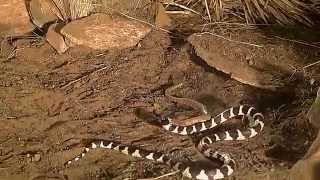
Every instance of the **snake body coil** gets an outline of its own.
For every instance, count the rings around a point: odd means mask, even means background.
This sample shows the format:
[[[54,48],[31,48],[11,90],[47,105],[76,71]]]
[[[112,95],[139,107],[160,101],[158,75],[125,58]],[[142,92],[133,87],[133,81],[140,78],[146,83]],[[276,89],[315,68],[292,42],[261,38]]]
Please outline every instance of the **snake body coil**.
[[[216,133],[202,137],[197,147],[204,156],[210,160],[218,160],[222,162],[222,165],[218,168],[203,167],[195,162],[194,161],[182,162],[163,153],[144,150],[133,146],[129,146],[122,144],[116,142],[98,139],[86,139],[84,144],[85,148],[80,155],[66,162],[65,165],[70,165],[73,161],[77,161],[84,157],[91,149],[99,148],[115,150],[128,155],[139,158],[143,158],[166,164],[167,165],[181,172],[183,176],[194,179],[203,180],[211,180],[222,179],[234,173],[235,161],[229,157],[229,155],[214,151],[208,146],[217,141],[245,140],[256,136],[256,135],[264,129],[263,115],[259,113],[252,107],[244,105],[237,107],[232,107],[206,121],[187,126],[180,126],[173,123],[169,117],[161,118],[156,122],[166,130],[179,135],[192,135],[207,131],[222,124],[228,120],[240,116],[253,120],[253,124],[248,128],[241,130],[242,129],[237,129]]]

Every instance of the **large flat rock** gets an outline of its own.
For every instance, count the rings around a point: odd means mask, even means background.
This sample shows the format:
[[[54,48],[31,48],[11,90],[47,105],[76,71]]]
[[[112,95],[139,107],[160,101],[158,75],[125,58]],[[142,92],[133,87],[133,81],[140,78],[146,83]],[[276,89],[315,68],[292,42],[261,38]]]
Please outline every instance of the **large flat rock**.
[[[65,36],[68,46],[82,45],[87,46],[91,48],[100,50],[104,50],[112,48],[122,49],[134,46],[138,43],[138,41],[151,31],[151,28],[143,24],[136,21],[127,19],[123,17],[115,16],[111,17],[105,14],[98,13],[82,19],[73,21],[62,28],[61,33]]]
[[[196,55],[198,56],[210,66],[229,75],[234,79],[242,83],[261,88],[271,90],[278,90],[284,88],[290,80],[291,76],[296,74],[297,70],[301,70],[306,65],[316,60],[300,54],[301,51],[310,49],[307,47],[301,48],[298,53],[289,42],[267,38],[264,34],[257,32],[254,34],[251,32],[242,32],[233,37],[226,37],[215,34],[203,33],[197,33],[190,36],[188,40],[193,47]]]

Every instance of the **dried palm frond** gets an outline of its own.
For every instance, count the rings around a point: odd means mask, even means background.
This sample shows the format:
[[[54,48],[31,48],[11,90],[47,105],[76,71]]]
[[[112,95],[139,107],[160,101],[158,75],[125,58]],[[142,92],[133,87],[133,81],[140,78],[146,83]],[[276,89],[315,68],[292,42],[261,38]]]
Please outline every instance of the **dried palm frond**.
[[[223,8],[224,8],[222,0],[211,0],[212,5],[215,15],[217,21],[221,21],[223,17],[223,11],[224,13]]]
[[[312,4],[311,2],[312,9],[313,7],[314,9],[317,13],[318,14],[320,14],[320,0],[311,0]]]
[[[59,9],[61,17],[59,18],[65,21],[77,19],[83,17],[88,16],[90,12],[94,9],[94,5],[92,1],[93,0],[52,0],[56,7],[57,8]]]
[[[186,9],[203,17],[207,17],[211,21],[224,21],[226,17],[240,17],[246,20],[246,22],[252,24],[263,23],[267,24],[272,23],[276,23],[284,25],[289,24],[301,23],[309,26],[313,25],[315,20],[314,15],[317,15],[320,20],[320,0],[159,0],[159,1],[168,5],[175,6],[179,5],[180,8]],[[65,21],[77,19],[88,15],[95,10],[96,6],[103,6],[106,4],[113,4],[114,1],[123,5],[126,4],[130,4],[135,8],[140,0],[136,1],[130,0],[57,0],[51,0],[59,11],[59,18]]]
[[[306,4],[300,0],[241,0],[245,14],[246,20],[249,23],[256,23],[257,20],[261,20],[265,23],[274,22],[281,24],[293,24],[296,22],[302,23],[308,25],[312,25],[313,23],[309,17],[309,13],[311,13],[311,8]]]
[[[210,0],[209,5],[210,11],[213,15],[215,21],[221,21],[226,14],[231,14],[239,16],[244,17],[247,23],[271,23],[288,24],[301,23],[309,26],[312,25],[314,20],[311,16],[317,15],[319,18],[320,12],[320,0]],[[196,6],[208,6],[205,2],[209,0],[175,0],[175,2],[195,7]],[[207,13],[206,11],[201,13]],[[203,3],[198,3],[200,1]],[[204,7],[201,9],[205,9]]]
[[[93,6],[92,0],[70,0],[70,13],[72,21],[74,19],[75,19],[83,17],[88,16],[90,12],[94,9],[94,4]]]

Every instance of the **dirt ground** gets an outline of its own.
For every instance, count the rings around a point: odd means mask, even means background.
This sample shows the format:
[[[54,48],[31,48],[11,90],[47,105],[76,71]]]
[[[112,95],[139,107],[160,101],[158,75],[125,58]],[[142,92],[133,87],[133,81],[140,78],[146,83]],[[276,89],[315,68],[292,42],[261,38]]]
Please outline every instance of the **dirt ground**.
[[[211,114],[216,114],[231,106],[244,102],[248,102],[258,106],[265,115],[266,127],[262,134],[253,139],[243,142],[215,143],[213,147],[230,153],[237,163],[237,169],[230,179],[242,180],[253,179],[286,179],[285,171],[304,155],[315,136],[315,131],[309,124],[306,118],[306,113],[315,96],[317,81],[313,86],[309,84],[310,77],[297,79],[291,94],[270,92],[239,83],[226,75],[208,66],[198,57],[194,57],[190,46],[185,40],[163,32],[154,30],[142,40],[138,46],[125,50],[93,51],[84,47],[73,48],[63,55],[58,55],[42,38],[14,40],[17,47],[15,57],[8,59],[4,55],[0,60],[0,179],[53,180],[63,179],[74,180],[96,179],[100,180],[115,179],[136,179],[156,177],[172,171],[164,165],[140,159],[135,159],[116,152],[97,150],[90,153],[82,160],[67,168],[63,167],[64,162],[78,154],[83,149],[79,145],[80,139],[88,137],[111,139],[153,150],[158,150],[184,157],[196,157],[197,153],[193,143],[186,137],[177,136],[147,122],[136,114],[136,108],[155,109],[161,112],[171,110],[190,111],[171,102],[164,96],[165,89],[173,84],[184,83],[184,88],[177,90],[177,95],[195,99],[206,104]],[[315,48],[308,55],[317,59],[320,55],[320,51]],[[163,179],[181,179],[181,175],[177,174]],[[269,58],[267,54],[260,59]],[[315,80],[320,77],[311,75]],[[289,52],[283,51],[283,57]],[[307,45],[304,49],[311,49]]]

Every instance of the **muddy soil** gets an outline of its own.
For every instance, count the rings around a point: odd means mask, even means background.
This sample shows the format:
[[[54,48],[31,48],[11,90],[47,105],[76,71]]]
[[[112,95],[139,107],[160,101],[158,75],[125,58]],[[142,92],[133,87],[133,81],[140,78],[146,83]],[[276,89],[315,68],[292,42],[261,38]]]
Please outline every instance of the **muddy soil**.
[[[118,152],[97,150],[91,152],[82,160],[67,168],[63,167],[64,162],[78,154],[83,149],[79,144],[81,138],[89,137],[116,140],[126,144],[132,144],[146,149],[163,151],[181,157],[197,158],[197,152],[192,141],[186,137],[177,136],[147,122],[136,113],[136,109],[155,110],[164,113],[168,111],[193,112],[190,108],[180,106],[169,101],[164,95],[165,89],[174,84],[183,83],[184,87],[176,91],[177,96],[192,98],[206,104],[211,114],[216,114],[231,106],[244,102],[256,105],[265,115],[266,127],[262,134],[251,140],[242,142],[225,142],[213,144],[214,148],[230,153],[237,163],[236,173],[229,178],[238,180],[276,177],[273,179],[285,179],[286,175],[277,172],[291,167],[298,159],[302,157],[312,142],[315,134],[305,116],[316,92],[307,79],[300,79],[292,95],[272,93],[239,83],[222,73],[206,65],[199,57],[195,57],[187,41],[160,31],[152,31],[138,46],[125,50],[95,51],[82,47],[73,48],[63,55],[58,55],[43,39],[19,39],[14,42],[17,46],[15,57],[7,59],[4,55],[0,61],[0,179],[24,179],[28,180],[55,179],[81,180],[94,179],[138,179],[155,177],[171,172],[167,166],[145,160],[131,158]],[[181,175],[177,174],[163,179],[182,179]]]

